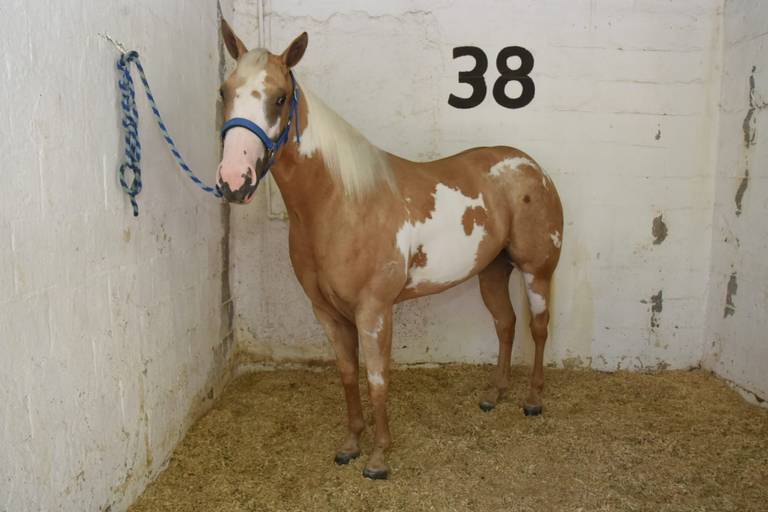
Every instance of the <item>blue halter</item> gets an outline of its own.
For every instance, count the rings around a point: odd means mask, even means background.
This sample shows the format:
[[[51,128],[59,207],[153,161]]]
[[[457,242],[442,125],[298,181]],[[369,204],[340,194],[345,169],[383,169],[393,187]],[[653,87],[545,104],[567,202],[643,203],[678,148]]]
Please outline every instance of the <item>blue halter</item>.
[[[247,129],[258,137],[262,142],[266,150],[266,163],[263,171],[261,175],[257,177],[257,184],[268,173],[280,148],[288,141],[292,122],[295,122],[296,136],[296,143],[300,144],[299,103],[299,90],[292,72],[289,72],[292,84],[292,90],[288,120],[286,126],[275,141],[270,138],[263,129],[249,119],[237,117],[230,119],[223,124],[221,131],[221,138],[223,140],[228,130],[235,127],[241,127]]]

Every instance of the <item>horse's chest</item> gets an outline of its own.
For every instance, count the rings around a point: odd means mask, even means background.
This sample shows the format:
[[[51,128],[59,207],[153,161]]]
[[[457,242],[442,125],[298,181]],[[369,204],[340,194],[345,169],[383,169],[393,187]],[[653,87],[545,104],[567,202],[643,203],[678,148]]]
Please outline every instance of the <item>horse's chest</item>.
[[[335,304],[333,297],[346,302],[353,302],[356,292],[368,278],[372,270],[370,264],[377,252],[370,249],[371,244],[365,243],[366,239],[348,230],[308,229],[297,227],[291,231],[290,253],[295,273],[307,293],[312,299],[314,294],[319,293],[327,300]],[[327,225],[335,225],[332,221]]]
[[[434,193],[434,208],[425,218],[407,220],[400,228],[396,236],[396,243],[406,261],[408,280],[405,288],[415,288],[423,284],[441,285],[459,281],[471,274],[476,265],[481,243],[487,234],[486,226],[488,217],[482,193],[474,198],[463,194],[460,190],[438,183]]]

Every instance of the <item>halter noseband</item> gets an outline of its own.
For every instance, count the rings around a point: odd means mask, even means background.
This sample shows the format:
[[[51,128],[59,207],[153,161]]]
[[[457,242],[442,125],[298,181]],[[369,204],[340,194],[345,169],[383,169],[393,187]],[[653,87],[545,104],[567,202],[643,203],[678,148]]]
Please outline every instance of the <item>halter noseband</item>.
[[[224,123],[221,130],[222,141],[229,129],[236,127],[241,127],[247,129],[259,138],[265,147],[266,151],[266,162],[264,170],[260,176],[257,176],[257,184],[268,173],[275,160],[275,157],[280,148],[288,141],[292,122],[295,118],[296,134],[296,140],[298,145],[300,142],[300,131],[298,105],[299,107],[299,90],[292,72],[289,72],[292,84],[292,90],[288,120],[286,126],[275,141],[270,138],[263,129],[249,119],[237,117],[229,120]]]

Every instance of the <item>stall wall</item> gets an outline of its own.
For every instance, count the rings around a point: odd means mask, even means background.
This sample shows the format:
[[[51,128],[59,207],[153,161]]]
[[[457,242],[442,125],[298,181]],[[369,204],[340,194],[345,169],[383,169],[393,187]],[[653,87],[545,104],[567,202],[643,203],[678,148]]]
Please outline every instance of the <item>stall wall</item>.
[[[159,105],[184,155],[195,168],[211,175],[217,163],[216,106],[219,64],[216,3],[206,0],[167,2],[125,0],[45,2],[5,0],[0,4],[0,249],[0,511],[123,510],[163,466],[192,420],[218,393],[232,344],[227,339],[225,241],[228,212],[196,189],[176,168],[142,97],[140,103],[145,188],[140,195],[140,216],[135,218],[115,176],[122,150],[115,64],[119,52],[98,34],[106,33],[140,52]]]
[[[698,365],[703,351],[712,215],[721,6],[718,0],[654,1],[414,1],[317,2],[235,0],[234,27],[250,46],[258,45],[259,35],[274,52],[281,52],[300,31],[309,32],[309,47],[296,72],[302,86],[311,89],[379,146],[413,160],[433,159],[479,145],[511,144],[532,154],[550,174],[561,193],[566,219],[562,258],[555,279],[551,336],[545,358],[555,366],[589,366],[601,369],[683,368]],[[232,209],[233,290],[236,297],[236,336],[245,362],[331,358],[329,348],[288,261],[287,223],[280,218],[279,193],[262,190],[254,204]],[[481,302],[475,279],[441,295],[398,305],[393,355],[400,362],[494,361],[497,345],[491,319]],[[509,45],[525,46],[534,56],[535,99],[528,106],[514,111],[497,105],[491,97],[497,51]],[[467,96],[470,87],[458,83],[457,72],[472,68],[471,59],[453,60],[454,46],[477,45],[488,55],[488,96],[478,108],[460,111],[448,105],[448,94]],[[513,360],[530,363],[533,354],[519,275],[513,275],[511,292],[519,317]]]
[[[722,91],[720,96],[718,149],[713,226],[711,288],[708,305],[705,365],[734,383],[750,397],[767,405],[768,395],[768,314],[768,222],[768,96],[768,3],[758,0],[726,1],[724,23]]]

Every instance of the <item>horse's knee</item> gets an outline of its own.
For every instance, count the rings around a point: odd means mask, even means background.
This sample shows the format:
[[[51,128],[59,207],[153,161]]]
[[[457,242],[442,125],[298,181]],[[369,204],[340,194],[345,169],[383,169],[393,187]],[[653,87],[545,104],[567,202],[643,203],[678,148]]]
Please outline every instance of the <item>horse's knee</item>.
[[[542,313],[532,316],[530,324],[531,333],[536,343],[542,343],[547,340],[548,332],[549,314],[547,310]]]
[[[385,405],[387,397],[387,386],[383,382],[373,381],[371,379],[369,375],[368,386],[369,394],[373,407]]]
[[[347,369],[341,369],[340,372],[341,381],[344,386],[350,386],[358,384],[358,377],[357,373],[354,369],[351,368]]]
[[[516,322],[516,318],[514,312],[509,315],[505,315],[501,317],[494,318],[495,326],[498,334],[506,338],[510,337],[514,333]]]

